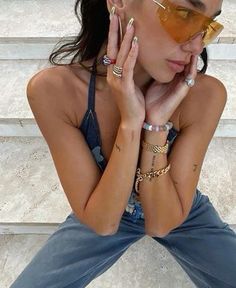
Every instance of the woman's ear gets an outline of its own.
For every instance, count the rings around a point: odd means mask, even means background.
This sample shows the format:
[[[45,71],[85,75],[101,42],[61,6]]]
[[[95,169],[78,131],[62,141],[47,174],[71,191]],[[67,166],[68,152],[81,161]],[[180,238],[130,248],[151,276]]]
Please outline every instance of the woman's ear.
[[[107,0],[107,4],[108,10],[110,13],[112,6],[115,6],[117,8],[123,8],[125,5],[124,0]]]

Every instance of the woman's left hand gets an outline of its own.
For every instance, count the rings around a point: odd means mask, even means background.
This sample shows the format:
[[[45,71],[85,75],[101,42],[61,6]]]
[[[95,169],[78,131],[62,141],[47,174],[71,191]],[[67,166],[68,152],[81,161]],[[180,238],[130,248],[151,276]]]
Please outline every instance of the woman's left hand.
[[[167,123],[174,112],[181,102],[186,96],[188,93],[190,88],[184,80],[186,77],[190,77],[195,80],[197,75],[197,67],[198,55],[193,55],[190,62],[182,73],[177,74],[171,82],[166,84],[159,84],[155,81],[151,84],[147,91],[145,95],[145,105],[146,115],[145,122],[154,125],[163,125]]]

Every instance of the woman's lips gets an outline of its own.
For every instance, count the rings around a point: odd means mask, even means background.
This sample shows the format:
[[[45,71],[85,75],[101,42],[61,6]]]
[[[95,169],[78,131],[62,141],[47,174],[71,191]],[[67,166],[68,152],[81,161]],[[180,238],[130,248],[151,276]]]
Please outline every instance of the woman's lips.
[[[169,60],[167,60],[167,63],[170,68],[174,71],[179,73],[183,71],[185,67],[185,66],[184,64],[180,64],[176,62]]]

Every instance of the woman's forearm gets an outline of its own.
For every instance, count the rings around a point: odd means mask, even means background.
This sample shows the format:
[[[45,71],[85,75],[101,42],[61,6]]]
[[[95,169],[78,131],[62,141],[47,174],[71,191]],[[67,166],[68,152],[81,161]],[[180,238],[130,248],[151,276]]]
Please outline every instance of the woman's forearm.
[[[99,182],[92,194],[85,208],[86,217],[94,228],[100,233],[108,233],[106,234],[114,233],[117,229],[132,191],[140,148],[140,140],[142,125],[137,124],[133,125],[126,124],[121,122],[118,131],[117,135],[110,158]]]
[[[145,230],[148,235],[162,235],[176,226],[177,226],[182,216],[182,206],[170,174],[170,170],[165,174],[155,177],[150,180],[146,178],[142,181],[139,184],[140,201],[142,205],[145,217]],[[142,148],[140,159],[140,168],[142,174],[148,172],[153,168],[154,171],[164,168],[168,165],[167,154],[163,153],[153,153]],[[168,131],[157,132],[145,131],[144,134],[144,140],[149,143],[160,146],[164,146],[166,142],[168,134]]]

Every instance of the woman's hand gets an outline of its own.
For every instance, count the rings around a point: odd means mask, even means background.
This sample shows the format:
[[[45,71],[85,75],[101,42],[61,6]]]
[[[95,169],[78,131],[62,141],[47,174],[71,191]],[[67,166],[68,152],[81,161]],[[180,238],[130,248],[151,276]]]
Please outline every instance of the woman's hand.
[[[116,103],[120,111],[121,117],[121,121],[130,125],[142,125],[145,118],[145,102],[144,97],[141,91],[135,84],[133,78],[133,71],[135,66],[138,53],[138,43],[133,47],[132,42],[134,35],[134,29],[133,25],[127,30],[120,46],[118,42],[119,36],[118,38],[119,28],[118,15],[114,14],[111,19],[110,23],[108,41],[107,54],[109,58],[116,59],[116,65],[123,68],[123,73],[121,78],[116,77],[113,73],[113,65],[109,65],[107,69],[107,81],[111,89],[113,97],[115,97]],[[120,47],[119,49],[118,44]]]
[[[164,125],[169,119],[181,102],[187,95],[190,89],[184,81],[184,79],[188,76],[195,80],[197,73],[197,67],[198,55],[191,57],[191,61],[185,68],[184,72],[180,74],[176,74],[175,78],[170,83],[164,84],[158,84],[157,82],[153,82],[150,86],[145,96],[146,112],[146,117],[145,121],[150,124],[155,125]]]

